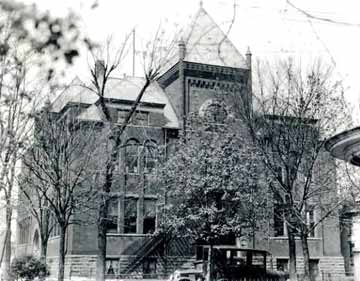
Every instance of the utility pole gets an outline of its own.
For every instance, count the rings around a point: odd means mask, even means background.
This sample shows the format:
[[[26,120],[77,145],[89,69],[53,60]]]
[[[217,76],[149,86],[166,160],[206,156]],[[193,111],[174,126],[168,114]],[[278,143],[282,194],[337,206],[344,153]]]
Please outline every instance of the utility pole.
[[[135,26],[132,33],[133,35],[133,71],[132,76],[135,76],[135,60],[136,52],[135,37]]]

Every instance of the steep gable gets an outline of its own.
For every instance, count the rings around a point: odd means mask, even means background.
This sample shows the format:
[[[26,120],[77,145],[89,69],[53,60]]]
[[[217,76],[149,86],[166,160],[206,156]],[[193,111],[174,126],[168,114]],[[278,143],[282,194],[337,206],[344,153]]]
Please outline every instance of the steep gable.
[[[230,67],[248,69],[248,67],[244,58],[239,52],[221,29],[209,15],[202,6],[200,8],[193,20],[193,21],[183,35],[183,39],[185,44],[186,50],[184,61]]]

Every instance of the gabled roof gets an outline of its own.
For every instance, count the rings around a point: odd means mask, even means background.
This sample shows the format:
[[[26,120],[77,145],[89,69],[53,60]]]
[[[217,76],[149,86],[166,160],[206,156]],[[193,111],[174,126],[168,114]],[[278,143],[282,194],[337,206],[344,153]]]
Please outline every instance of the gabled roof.
[[[211,65],[228,67],[245,69],[249,69],[245,59],[228,38],[227,36],[215,22],[202,6],[200,8],[194,17],[190,25],[184,30],[179,38],[184,42],[186,51],[184,61]],[[164,72],[168,70],[179,61],[179,48],[173,48],[169,61],[163,68]]]
[[[74,79],[71,85],[63,92],[59,96],[52,104],[52,112],[61,112],[68,104],[79,104],[88,105],[88,107],[77,117],[83,120],[103,121],[102,114],[95,104],[99,98],[93,91],[83,86],[80,80]],[[109,99],[108,102],[111,103],[115,102],[128,104],[135,101],[139,93],[145,82],[144,78],[134,77],[125,77],[123,78],[109,78],[108,82],[105,89],[105,98]],[[139,108],[144,104],[156,106],[160,106],[164,111],[164,116],[167,118],[168,122],[165,126],[171,128],[178,128],[179,124],[175,112],[170,103],[165,93],[157,83],[158,82],[154,82],[149,85],[142,98]]]
[[[186,49],[185,61],[221,66],[224,66],[236,68],[242,68],[249,69],[244,58],[228,38],[226,34],[221,29],[209,15],[202,6],[200,7],[191,24],[183,34],[182,38],[184,41]]]

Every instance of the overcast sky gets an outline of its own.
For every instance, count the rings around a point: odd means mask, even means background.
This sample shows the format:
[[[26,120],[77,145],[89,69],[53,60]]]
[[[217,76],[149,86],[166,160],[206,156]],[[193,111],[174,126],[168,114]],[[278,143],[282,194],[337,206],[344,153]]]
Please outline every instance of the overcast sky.
[[[224,31],[228,30],[235,13],[235,20],[228,36],[243,55],[249,45],[255,58],[271,58],[291,55],[305,59],[321,57],[330,64],[334,65],[338,78],[343,79],[347,90],[347,96],[354,106],[359,108],[360,88],[359,64],[360,60],[360,2],[355,0],[289,0],[293,5],[315,17],[329,19],[329,21],[309,17],[295,8],[285,0],[203,0],[203,6]],[[112,36],[114,42],[120,43],[127,32],[136,27],[136,41],[138,46],[153,34],[160,23],[170,31],[175,30],[175,26],[186,25],[197,11],[200,0],[116,0],[64,0],[60,1],[50,0],[23,0],[27,3],[34,2],[42,9],[46,9],[56,15],[63,15],[70,9],[76,12],[81,18],[83,29],[90,38],[101,41],[105,40],[108,36]],[[80,60],[77,72],[81,73],[86,70],[86,64]],[[131,73],[131,58],[128,67],[121,71]],[[97,8],[92,8],[95,2]],[[137,75],[141,75],[138,68]],[[236,5],[234,11],[234,1]]]

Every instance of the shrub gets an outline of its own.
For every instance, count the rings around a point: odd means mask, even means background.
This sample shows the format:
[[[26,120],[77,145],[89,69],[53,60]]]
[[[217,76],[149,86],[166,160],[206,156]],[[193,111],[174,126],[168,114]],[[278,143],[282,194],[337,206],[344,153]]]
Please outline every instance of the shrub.
[[[36,258],[32,256],[21,256],[23,257],[14,258],[11,265],[11,269],[12,273],[15,278],[21,278],[25,280],[25,281],[29,281],[34,280],[37,276],[39,279],[43,279],[48,276],[49,276],[49,271],[47,266],[44,260]]]

